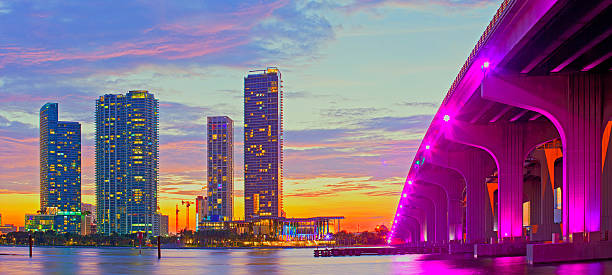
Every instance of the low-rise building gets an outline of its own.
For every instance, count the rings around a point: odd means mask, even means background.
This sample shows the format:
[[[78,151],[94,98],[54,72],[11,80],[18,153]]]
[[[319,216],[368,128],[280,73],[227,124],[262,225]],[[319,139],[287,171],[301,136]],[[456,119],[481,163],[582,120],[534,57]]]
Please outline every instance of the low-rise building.
[[[8,233],[17,231],[17,227],[11,224],[8,224],[4,225],[0,225],[0,234],[6,234]]]
[[[318,240],[324,240],[328,234],[340,232],[340,220],[345,218],[341,216],[333,217],[321,217],[299,218],[269,217],[259,217],[247,220],[225,221],[218,221],[204,220],[198,224],[198,230],[229,230],[239,234],[246,234],[258,236],[264,236],[270,240],[288,241],[305,240],[313,241]]]
[[[39,231],[43,232],[51,230],[61,234],[66,233],[82,234],[81,228],[82,220],[82,216],[80,212],[66,211],[59,211],[55,212],[50,212],[43,214],[25,214],[25,231]]]

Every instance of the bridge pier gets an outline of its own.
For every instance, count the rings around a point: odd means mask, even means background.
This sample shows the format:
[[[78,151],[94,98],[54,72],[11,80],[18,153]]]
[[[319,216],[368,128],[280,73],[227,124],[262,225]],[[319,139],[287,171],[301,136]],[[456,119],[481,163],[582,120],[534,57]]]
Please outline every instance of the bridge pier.
[[[563,152],[563,223],[562,232],[567,239],[572,233],[591,232],[597,232],[601,230],[601,187],[602,147],[603,123],[608,121],[602,118],[603,114],[610,114],[612,106],[601,103],[610,101],[612,74],[582,73],[573,73],[568,75],[546,76],[525,76],[490,74],[483,79],[482,97],[487,99],[537,112],[547,117],[556,127],[562,140]]]
[[[408,238],[403,240],[407,243],[418,243],[420,240],[420,225],[417,219],[413,217],[409,216],[406,216],[406,220],[409,226],[408,231]]]
[[[428,240],[427,229],[427,216],[425,215],[425,211],[421,209],[415,208],[404,207],[402,211],[402,215],[409,219],[412,219],[418,223],[419,227],[418,237],[417,242],[425,242]]]
[[[448,204],[447,196],[445,192],[440,186],[427,182],[420,180],[416,180],[412,186],[418,195],[428,198],[433,203],[435,212],[435,223],[436,243],[443,244],[448,243],[448,235],[449,237],[448,228]]]
[[[554,208],[555,201],[553,189],[555,188],[555,161],[562,156],[561,150],[558,148],[543,148],[534,150],[533,155],[540,165],[540,193],[539,210],[538,231],[532,236],[534,241],[552,241],[552,233],[561,233],[560,225],[554,223]]]
[[[426,237],[426,242],[433,244],[437,242],[436,235],[436,225],[435,227],[436,219],[435,206],[432,200],[426,197],[421,196],[412,194],[414,195],[409,196],[408,205],[418,208],[423,210],[425,215],[426,233],[427,239]]]
[[[464,210],[462,203],[462,197],[465,186],[465,184],[460,174],[450,169],[432,164],[428,161],[419,168],[418,173],[414,179],[416,182],[425,181],[440,187],[446,196],[447,200],[447,221],[448,235],[447,239],[450,241],[461,241],[463,238],[463,223],[462,219]],[[429,160],[429,155],[425,157]]]

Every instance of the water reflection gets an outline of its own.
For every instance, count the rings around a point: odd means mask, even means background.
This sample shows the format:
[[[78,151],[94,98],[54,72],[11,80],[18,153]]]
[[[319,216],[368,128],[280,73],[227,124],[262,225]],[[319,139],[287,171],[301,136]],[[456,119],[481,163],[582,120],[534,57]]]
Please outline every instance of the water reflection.
[[[0,247],[0,274],[37,274],[44,273],[67,274],[133,274],[137,273],[152,274],[173,274],[180,275],[205,273],[210,274],[348,274],[352,275],[369,274],[434,274],[438,275],[457,274],[612,274],[612,261],[528,266],[523,257],[489,258],[474,259],[471,255],[411,255],[314,258],[311,249],[164,249],[162,259],[158,261],[156,249],[144,250],[140,256],[137,248],[46,248],[38,247],[34,249],[34,257],[30,260],[27,247]]]

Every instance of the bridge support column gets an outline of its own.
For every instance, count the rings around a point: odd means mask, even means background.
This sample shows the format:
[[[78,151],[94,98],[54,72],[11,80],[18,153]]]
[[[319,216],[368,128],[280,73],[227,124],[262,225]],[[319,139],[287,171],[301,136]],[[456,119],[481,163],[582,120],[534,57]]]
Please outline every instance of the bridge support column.
[[[525,76],[490,74],[483,79],[482,97],[494,101],[535,111],[547,117],[556,126],[562,141],[563,155],[563,232],[566,237],[573,233],[600,231],[601,217],[601,170],[602,156],[601,152],[602,120],[604,93],[604,83],[609,83],[612,74],[575,73],[570,75],[548,76]]]
[[[554,177],[554,164],[556,159],[561,156],[561,152],[559,148],[553,148],[549,149],[539,149],[534,152],[534,156],[540,164],[540,176],[541,180],[540,185],[540,212],[538,224],[538,232],[534,236],[534,240],[539,241],[548,241],[552,240],[552,233],[560,233],[560,226],[554,223]]]
[[[418,243],[420,240],[420,226],[419,221],[412,217],[406,217],[406,219],[409,225],[409,237],[407,241],[405,242],[412,243]]]
[[[417,181],[413,184],[414,190],[418,196],[426,197],[432,202],[434,206],[435,216],[435,234],[436,243],[443,244],[448,243],[448,235],[449,237],[448,228],[448,202],[446,194],[444,190],[440,187],[436,185],[427,182],[421,181]]]
[[[436,217],[435,210],[435,206],[431,200],[425,197],[413,195],[409,197],[409,205],[419,209],[423,210],[425,216],[426,232],[426,242],[433,244],[437,242],[436,238],[435,215]]]
[[[449,236],[448,234],[449,241],[459,241],[463,240],[463,225],[462,221],[463,217],[463,210],[462,201],[458,198],[450,198],[448,201],[449,206],[448,209],[448,226]]]
[[[428,231],[427,226],[427,216],[425,215],[425,211],[421,209],[415,208],[404,207],[402,211],[402,215],[406,216],[408,218],[414,219],[419,225],[418,237],[417,242],[424,242],[428,241],[427,232]]]
[[[426,162],[416,171],[416,176],[412,176],[413,180],[418,181],[423,181],[438,186],[445,195],[447,200],[447,225],[448,231],[447,240],[458,241],[463,240],[463,230],[462,221],[464,208],[461,203],[462,199],[462,195],[465,187],[464,181],[460,174],[450,169],[430,163],[430,155],[425,156]]]
[[[463,176],[466,184],[466,241],[469,243],[486,243],[490,238],[494,236],[493,229],[493,212],[488,197],[486,182],[487,176],[491,175],[496,167],[494,162],[486,152],[479,149],[473,149],[466,146],[466,150],[460,151],[435,150],[429,157],[429,161],[435,165],[448,168],[456,171]]]
[[[608,121],[605,128],[603,136],[602,146],[603,158],[602,187],[602,198],[609,198],[607,199],[602,199],[602,206],[601,229],[604,233],[607,231],[609,235],[608,238],[611,239],[612,229],[612,199],[608,199],[612,197],[612,147],[610,143],[610,139],[612,131],[612,121]]]

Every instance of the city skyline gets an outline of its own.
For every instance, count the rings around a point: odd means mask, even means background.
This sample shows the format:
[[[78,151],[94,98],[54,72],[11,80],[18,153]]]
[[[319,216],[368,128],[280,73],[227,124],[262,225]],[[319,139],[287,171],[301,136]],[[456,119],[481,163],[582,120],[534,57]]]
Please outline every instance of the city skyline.
[[[249,69],[277,66],[284,72],[286,105],[285,183],[285,209],[289,216],[315,216],[327,213],[346,216],[343,227],[349,230],[370,229],[389,220],[414,150],[440,100],[498,5],[494,3],[476,1],[471,3],[440,2],[407,4],[390,3],[350,4],[328,6],[293,2],[216,4],[186,8],[169,4],[170,13],[161,13],[155,6],[128,7],[145,13],[113,13],[112,22],[132,22],[128,24],[108,25],[97,17],[99,6],[71,4],[83,17],[77,17],[52,4],[31,8],[7,2],[1,9],[0,18],[4,23],[22,25],[25,32],[39,33],[33,23],[48,26],[37,43],[8,29],[0,30],[2,37],[10,37],[0,50],[1,90],[3,97],[0,103],[0,168],[1,172],[0,208],[4,222],[22,225],[24,209],[37,209],[39,205],[38,160],[38,145],[37,108],[47,102],[57,102],[71,109],[62,108],[63,118],[83,123],[82,199],[88,203],[94,203],[94,139],[92,99],[114,90],[145,89],[154,92],[165,112],[160,115],[160,183],[160,206],[163,213],[172,215],[177,200],[193,200],[205,183],[206,150],[202,136],[205,115],[225,114],[236,119],[236,125],[242,125],[242,79]],[[235,145],[236,218],[243,217],[243,131],[237,126]],[[246,12],[252,17],[248,24],[237,15]],[[71,33],[68,39],[54,39],[62,33]],[[20,198],[15,204],[6,204],[16,196]],[[449,39],[454,40],[454,47],[447,49]],[[170,228],[175,229],[172,216]]]

